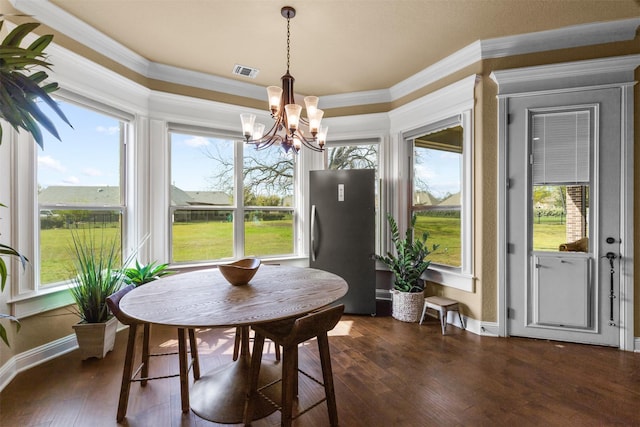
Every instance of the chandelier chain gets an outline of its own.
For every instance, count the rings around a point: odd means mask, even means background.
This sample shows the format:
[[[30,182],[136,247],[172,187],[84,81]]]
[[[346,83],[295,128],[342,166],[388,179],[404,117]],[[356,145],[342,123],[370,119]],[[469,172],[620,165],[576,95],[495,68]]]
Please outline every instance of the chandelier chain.
[[[289,73],[290,63],[290,19],[291,18],[287,17],[287,73]]]

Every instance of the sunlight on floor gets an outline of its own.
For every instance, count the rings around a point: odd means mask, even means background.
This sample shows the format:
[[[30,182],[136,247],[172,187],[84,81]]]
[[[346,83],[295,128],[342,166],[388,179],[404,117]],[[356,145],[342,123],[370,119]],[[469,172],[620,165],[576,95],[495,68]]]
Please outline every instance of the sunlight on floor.
[[[222,329],[210,328],[198,328],[196,332],[198,351],[201,355],[233,355],[235,336],[235,328]],[[350,320],[341,320],[332,331],[327,334],[330,336],[349,336],[354,322]],[[175,337],[166,340],[159,344],[159,347],[168,352],[178,350],[178,341]],[[267,340],[265,343],[265,353],[274,353],[273,343]]]

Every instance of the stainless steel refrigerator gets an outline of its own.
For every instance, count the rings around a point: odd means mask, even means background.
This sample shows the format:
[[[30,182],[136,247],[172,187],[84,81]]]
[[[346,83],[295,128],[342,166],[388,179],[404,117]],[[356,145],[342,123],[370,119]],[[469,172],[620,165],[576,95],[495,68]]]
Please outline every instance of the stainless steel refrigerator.
[[[344,278],[349,286],[349,291],[339,302],[345,304],[345,312],[355,314],[365,314],[376,315],[375,282],[375,262],[372,256],[375,250],[375,171],[370,169],[358,170],[332,170],[310,171],[310,204],[311,208],[310,229],[310,267],[332,272]]]

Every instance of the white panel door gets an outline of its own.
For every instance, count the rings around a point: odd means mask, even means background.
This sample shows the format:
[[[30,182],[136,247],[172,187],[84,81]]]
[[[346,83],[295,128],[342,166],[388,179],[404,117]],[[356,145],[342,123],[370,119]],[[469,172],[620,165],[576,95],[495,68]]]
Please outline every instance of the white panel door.
[[[506,278],[508,335],[614,346],[619,346],[619,275],[621,183],[621,90],[616,88],[514,97],[508,100],[509,123],[507,133],[507,168],[509,188],[507,194],[507,269]]]

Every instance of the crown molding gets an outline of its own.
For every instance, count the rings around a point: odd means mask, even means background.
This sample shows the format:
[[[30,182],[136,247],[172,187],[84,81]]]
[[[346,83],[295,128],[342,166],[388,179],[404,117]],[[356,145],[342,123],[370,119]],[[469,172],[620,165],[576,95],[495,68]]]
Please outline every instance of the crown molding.
[[[410,77],[395,85],[390,89],[391,97],[393,101],[397,100],[411,93],[420,88],[437,81],[476,62],[481,61],[481,43],[476,41]]]
[[[481,60],[537,52],[629,40],[633,39],[640,22],[640,17],[616,21],[592,23],[526,34],[476,41],[389,88],[385,89],[323,96],[321,102],[325,109],[392,102]],[[151,62],[61,9],[48,0],[9,0],[15,9],[32,15],[44,24],[60,32],[137,73],[148,78],[259,100],[264,100],[264,87],[235,80],[157,63]]]
[[[107,57],[144,76],[148,75],[149,61],[140,55],[114,40],[48,1],[36,0],[9,0],[15,9],[33,16],[40,22]]]
[[[185,69],[154,62],[149,62],[148,71],[146,77],[166,82],[174,83],[233,95],[260,100],[266,100],[266,91],[265,87],[205,73]]]
[[[634,71],[640,64],[640,54],[608,58],[596,59],[514,69],[500,70],[493,71],[490,76],[498,85],[498,97],[504,97],[516,94],[525,94],[542,90],[562,89],[600,85],[621,85],[634,83]]]
[[[640,17],[622,20],[584,24],[544,31],[499,38],[489,39],[481,41],[482,59],[496,58],[545,51],[570,48],[630,40],[635,38],[636,31],[640,24]]]

